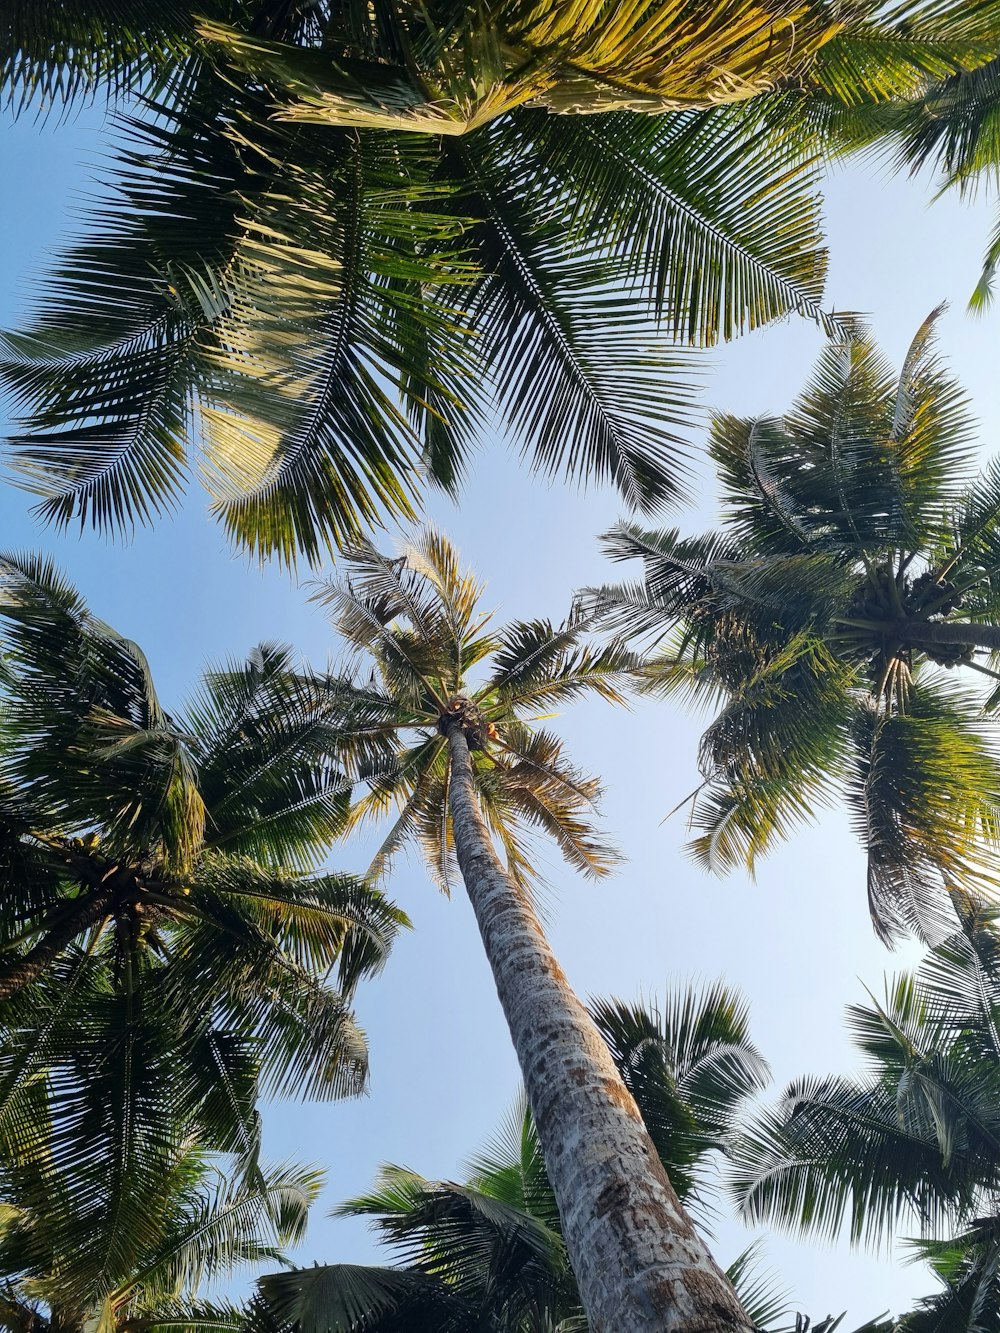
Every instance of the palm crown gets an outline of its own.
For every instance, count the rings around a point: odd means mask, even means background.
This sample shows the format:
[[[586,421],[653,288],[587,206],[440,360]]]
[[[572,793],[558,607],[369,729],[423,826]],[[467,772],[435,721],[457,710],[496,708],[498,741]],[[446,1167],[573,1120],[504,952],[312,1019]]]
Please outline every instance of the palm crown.
[[[155,105],[143,124],[131,123],[113,178],[117,197],[58,266],[27,330],[8,338],[3,370],[24,418],[13,440],[15,464],[48,519],[127,529],[177,502],[196,438],[215,510],[239,543],[290,560],[351,542],[387,514],[412,516],[423,474],[457,487],[478,425],[495,412],[544,470],[613,482],[630,505],[650,510],[680,494],[679,447],[694,384],[682,357],[662,349],[662,334],[706,344],[795,310],[819,317],[824,268],[809,146],[752,112],[702,109],[803,75],[808,68],[833,97],[886,97],[994,54],[995,33],[969,27],[958,8],[908,6],[891,17],[889,35],[869,16],[844,24],[821,6],[736,0],[722,7],[589,5],[562,16],[548,4],[396,6],[391,20],[365,6],[250,4],[207,11],[198,35],[185,6],[64,5],[57,19],[22,0],[11,23],[7,75],[15,90],[59,94],[102,82],[141,85]],[[543,109],[592,109],[625,104],[684,107],[664,115],[551,116]]]
[[[781,1102],[749,1124],[733,1142],[733,1184],[745,1217],[834,1234],[846,1227],[854,1241],[882,1242],[898,1227],[919,1228],[921,1239],[911,1244],[940,1277],[943,1290],[924,1300],[898,1326],[909,1333],[968,1333],[993,1326],[1000,1315],[1000,1153],[998,1033],[1000,948],[995,909],[967,897],[961,901],[961,928],[929,955],[916,974],[887,983],[885,1002],[851,1006],[848,1023],[867,1065],[860,1077],[803,1077],[789,1086]]]
[[[184,956],[193,942],[189,932],[225,937],[228,953],[237,939],[259,967],[271,952],[277,969],[288,976],[338,961],[348,990],[365,970],[380,964],[401,916],[381,896],[350,877],[310,873],[343,825],[351,798],[349,785],[331,757],[337,722],[316,678],[293,668],[289,651],[265,644],[245,662],[210,672],[184,718],[176,721],[160,707],[142,651],[92,616],[76,593],[44,559],[3,556],[1,616],[6,623],[2,682],[5,699],[0,756],[4,889],[11,910],[4,916],[0,984],[8,994],[88,932],[113,923],[113,946],[124,969],[141,957]]]
[[[668,649],[648,668],[650,688],[721,700],[722,709],[701,740],[703,786],[694,807],[697,857],[714,869],[749,864],[821,802],[843,794],[868,857],[869,900],[876,929],[886,937],[903,928],[938,931],[947,889],[980,886],[994,877],[1000,770],[989,724],[981,719],[982,698],[947,680],[941,666],[994,677],[1000,614],[1000,473],[995,466],[975,480],[973,430],[962,393],[934,356],[930,320],[917,335],[898,379],[865,334],[824,351],[812,383],[784,420],[718,418],[711,447],[722,478],[726,528],[721,535],[697,539],[623,526],[607,538],[613,557],[645,561],[645,583],[593,594],[612,620],[658,637],[673,633]]]
[[[402,845],[415,840],[438,884],[447,889],[453,876],[454,843],[448,802],[450,761],[444,722],[461,713],[472,756],[478,798],[489,829],[501,846],[511,878],[524,888],[533,880],[532,834],[551,836],[568,862],[588,875],[604,875],[616,862],[616,854],[592,832],[591,816],[600,786],[566,761],[560,741],[551,731],[531,725],[542,712],[589,691],[621,703],[637,660],[616,643],[595,649],[584,642],[586,623],[578,617],[559,625],[541,619],[492,628],[491,615],[480,610],[481,586],[460,568],[456,551],[442,536],[427,530],[395,560],[366,545],[348,555],[349,577],[322,583],[316,597],[330,608],[332,623],[362,662],[352,676],[331,678],[328,688],[344,714],[336,754],[346,767],[367,782],[370,791],[353,805],[348,827],[395,812],[393,820],[368,873],[379,876]]]
[[[357,982],[379,969],[404,918],[380,893],[352,877],[315,870],[319,855],[343,823],[348,801],[344,779],[328,758],[335,724],[319,681],[293,669],[285,650],[262,648],[246,662],[210,674],[182,721],[162,711],[139,649],[91,616],[73,589],[44,561],[3,557],[3,712],[0,730],[0,877],[7,907],[0,928],[0,1145],[14,1162],[45,1157],[52,1169],[72,1173],[76,1243],[85,1248],[142,1232],[143,1211],[181,1142],[194,1135],[201,1147],[236,1153],[250,1171],[259,1149],[258,1092],[334,1097],[361,1091],[367,1077],[367,1048],[349,1005]]]

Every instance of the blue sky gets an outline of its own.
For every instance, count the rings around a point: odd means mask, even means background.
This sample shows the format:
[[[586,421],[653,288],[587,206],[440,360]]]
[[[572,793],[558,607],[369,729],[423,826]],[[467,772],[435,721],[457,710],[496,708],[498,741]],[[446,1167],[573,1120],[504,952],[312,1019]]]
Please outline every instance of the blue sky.
[[[554,948],[581,995],[661,995],[668,982],[724,977],[750,997],[755,1040],[774,1068],[776,1090],[796,1074],[850,1069],[854,1061],[842,1027],[842,1008],[919,955],[915,947],[889,955],[868,926],[862,861],[843,816],[832,811],[766,862],[756,879],[709,880],[683,856],[684,820],[663,817],[694,785],[699,720],[661,703],[625,714],[587,703],[557,723],[576,759],[606,780],[605,823],[629,858],[620,875],[598,886],[582,883],[553,860],[546,912]],[[265,1121],[269,1155],[325,1163],[330,1179],[301,1256],[304,1260],[367,1260],[376,1254],[363,1226],[325,1218],[327,1207],[368,1187],[381,1161],[406,1165],[431,1177],[452,1177],[498,1123],[518,1087],[516,1065],[465,900],[440,898],[415,860],[400,863],[388,888],[415,921],[380,979],[363,991],[358,1006],[372,1046],[372,1093],[360,1103],[271,1107]],[[290,642],[315,663],[336,650],[321,615],[292,575],[233,556],[196,486],[179,514],[123,547],[87,533],[56,535],[33,522],[29,497],[8,486],[0,488],[4,546],[48,550],[69,571],[98,614],[144,645],[165,702],[179,702],[206,661],[241,653],[263,638]],[[869,313],[884,347],[897,363],[922,318],[943,299],[953,304],[940,323],[940,343],[974,399],[985,457],[995,449],[1000,414],[996,312],[978,321],[964,313],[991,221],[989,207],[948,198],[931,206],[930,182],[910,182],[855,166],[828,182],[827,219],[832,259],[827,305]],[[528,476],[503,442],[493,441],[480,453],[458,506],[432,495],[428,511],[490,587],[486,599],[506,617],[561,616],[575,588],[610,577],[594,538],[620,516],[613,494],[575,490]],[[12,324],[35,272],[66,231],[101,149],[101,117],[94,112],[62,125],[7,124],[0,145],[6,259],[0,275],[0,327]],[[857,1322],[930,1289],[930,1276],[895,1259],[770,1236],[767,1260],[814,1318],[847,1307]],[[706,403],[747,414],[782,411],[797,391],[822,341],[816,328],[793,320],[725,347],[712,360]],[[737,1223],[722,1219],[716,1228],[716,1254],[726,1263],[754,1237]],[[697,532],[714,520],[714,498],[707,478],[697,507],[668,520]],[[365,865],[365,846],[338,848],[333,863],[354,869]]]

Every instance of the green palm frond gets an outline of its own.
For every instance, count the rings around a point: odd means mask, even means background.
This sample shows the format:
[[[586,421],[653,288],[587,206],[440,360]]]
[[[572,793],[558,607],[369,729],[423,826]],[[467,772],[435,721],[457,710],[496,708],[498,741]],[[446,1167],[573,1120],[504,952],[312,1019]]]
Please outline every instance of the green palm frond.
[[[155,1313],[131,1316],[128,1321],[128,1328],[139,1333],[247,1333],[251,1326],[245,1309],[218,1301],[171,1301],[158,1302]]]
[[[135,92],[152,80],[174,81],[192,55],[193,37],[188,6],[175,0],[162,4],[152,0],[68,0],[56,10],[37,0],[11,0],[0,23],[0,97],[17,111],[31,110],[37,114],[52,106],[66,111],[71,105],[100,92],[119,97]]]
[[[592,691],[617,706],[627,706],[627,691],[633,685],[640,663],[640,658],[616,641],[596,646],[580,640],[592,628],[593,620],[575,614],[558,626],[549,621],[513,622],[504,627],[493,657],[493,671],[486,686],[487,696],[496,692],[498,710],[512,708],[518,711],[561,704]]]
[[[622,860],[615,847],[594,833],[593,820],[602,790],[597,782],[565,761],[562,745],[552,733],[537,728],[529,732],[508,723],[498,748],[503,754],[491,769],[482,768],[479,787],[485,817],[496,830],[503,828],[516,839],[518,825],[537,828],[555,842],[566,861],[588,877],[599,878],[611,872]],[[532,858],[529,854],[516,856],[528,866]]]
[[[779,1333],[779,1319],[787,1329],[785,1322],[792,1309],[789,1292],[778,1283],[773,1274],[761,1269],[760,1261],[762,1248],[760,1242],[754,1242],[727,1267],[726,1273],[755,1328],[759,1328],[765,1333]]]
[[[858,835],[867,852],[869,901],[876,929],[887,938],[901,930],[916,929],[928,939],[940,934],[949,904],[941,893],[941,887],[980,891],[996,878],[997,813],[992,787],[997,757],[974,725],[975,703],[960,692],[922,684],[913,691],[907,712],[879,717],[870,707],[859,707],[854,724],[856,755],[848,788],[848,799]]]
[[[953,1227],[967,1225],[995,1195],[999,1140],[995,1112],[998,1069],[988,963],[997,946],[990,913],[966,898],[964,927],[934,949],[916,974],[887,984],[885,1002],[853,1006],[848,1013],[853,1039],[866,1058],[866,1069],[854,1079],[805,1079],[793,1084],[778,1105],[761,1114],[732,1145],[735,1191],[746,1216],[835,1234],[846,1224],[854,1241],[882,1242],[902,1223],[917,1224],[928,1240]]]
[[[971,1229],[944,1241],[925,1241],[912,1244],[913,1255],[927,1261],[944,1289],[919,1301],[915,1310],[904,1317],[900,1324],[901,1333],[970,1333],[986,1328],[1000,1316],[1000,1252],[997,1218],[980,1219]]]
[[[303,168],[292,170],[278,197],[267,196],[246,208],[250,244],[242,262],[247,273],[213,333],[220,347],[214,358],[225,393],[206,418],[206,479],[219,516],[238,541],[261,554],[278,553],[291,564],[299,551],[314,562],[322,552],[355,543],[385,515],[412,519],[419,494],[421,443],[408,419],[434,395],[453,405],[447,383],[468,373],[468,329],[450,302],[431,300],[434,290],[473,278],[458,241],[464,223],[441,203],[450,192],[428,178],[433,164],[423,146],[350,133],[334,136],[315,134]],[[299,150],[296,144],[279,146],[280,161]],[[413,401],[399,403],[398,387]],[[329,208],[331,183],[338,207]]]
[[[499,1191],[448,1182],[429,1182],[399,1168],[386,1167],[373,1193],[339,1206],[339,1215],[372,1216],[379,1235],[406,1269],[444,1281],[449,1289],[471,1309],[482,1303],[490,1285],[497,1285],[498,1303],[513,1328],[528,1309],[549,1309],[562,1293],[568,1269],[560,1234],[517,1204],[508,1202]]]
[[[696,366],[681,348],[671,354],[656,349],[655,331],[640,305],[620,294],[628,276],[622,259],[602,245],[566,244],[573,227],[565,184],[558,176],[541,173],[535,160],[531,124],[514,123],[446,146],[442,168],[460,190],[459,207],[475,220],[466,236],[484,276],[473,288],[456,290],[448,299],[463,308],[468,325],[479,330],[478,352],[503,421],[542,473],[614,485],[630,507],[653,508],[683,493],[684,430],[692,418]],[[608,327],[615,328],[616,355],[607,356]]]
[[[301,1241],[309,1209],[316,1200],[323,1177],[313,1169],[284,1164],[261,1171],[259,1179],[249,1183],[242,1179],[218,1182],[215,1188],[196,1193],[172,1221],[156,1251],[130,1273],[128,1282],[119,1286],[116,1296],[150,1308],[159,1298],[179,1292],[194,1292],[210,1281],[233,1272],[236,1268],[278,1258],[282,1248]]]
[[[33,803],[49,809],[49,819],[77,830],[103,823],[106,836],[130,847],[163,846],[168,864],[179,869],[189,865],[203,835],[204,810],[183,736],[159,704],[148,664],[139,648],[91,615],[78,596],[46,559],[7,553],[0,557],[3,590],[0,599],[6,650],[2,684],[7,698],[5,769]]]
[[[835,1236],[846,1223],[854,1240],[876,1240],[916,1212],[931,1224],[953,1218],[962,1193],[961,1181],[953,1182],[941,1168],[936,1139],[922,1125],[900,1126],[894,1100],[875,1089],[857,1088],[844,1080],[801,1080],[789,1086],[783,1103],[770,1118],[761,1118],[732,1149],[734,1189],[744,1215],[753,1222],[779,1221],[790,1227],[816,1229]]]
[[[293,666],[289,650],[264,643],[245,660],[207,673],[201,691],[187,708],[182,723],[198,763],[199,787],[206,805],[206,845],[234,856],[245,856],[309,870],[343,826],[350,797],[350,783],[329,757],[339,736],[341,720],[320,679]]]
[[[237,911],[244,922],[257,927],[262,937],[270,936],[292,963],[317,974],[329,969],[335,959],[341,987],[349,995],[363,975],[370,975],[381,969],[401,926],[409,924],[404,914],[365,881],[345,874],[320,874],[292,878],[268,872],[250,860],[227,857],[207,859],[201,868],[200,882],[225,905]],[[201,914],[203,923],[213,920],[210,907]]]
[[[795,136],[754,119],[752,105],[650,118],[621,115],[580,118],[543,125],[537,133],[538,150],[555,175],[573,187],[573,226],[577,234],[606,236],[626,250],[630,275],[652,299],[654,308],[675,339],[707,347],[770,321],[781,312],[799,313],[820,322],[831,334],[839,325],[821,307],[827,255],[822,243],[815,162],[801,150]]]
[[[712,1176],[707,1161],[712,1151],[722,1149],[734,1127],[736,1114],[747,1097],[761,1090],[768,1080],[768,1068],[748,1037],[748,1009],[740,996],[719,984],[699,992],[692,988],[671,991],[663,1009],[642,1004],[628,1005],[620,1001],[599,1001],[590,1005],[595,1021],[641,1111],[651,1138],[686,1206],[705,1211]]]
[[[798,1080],[779,1104],[759,1114],[731,1143],[734,1189],[746,1216],[833,1235],[846,1226],[855,1242],[884,1243],[902,1226],[920,1230],[907,1244],[914,1257],[929,1263],[941,1289],[920,1301],[892,1327],[915,1332],[971,1333],[991,1326],[999,1290],[996,1204],[1000,1141],[996,1110],[1000,1073],[996,1027],[996,962],[999,950],[995,906],[982,898],[959,894],[959,929],[933,949],[915,973],[887,983],[884,1001],[851,1006],[848,1024],[866,1065],[855,1077]]]
[[[988,240],[980,277],[969,299],[969,310],[977,314],[984,313],[991,305],[995,294],[996,274],[1000,259],[1000,223],[995,223]]]
[[[994,169],[1000,148],[1000,114],[997,109],[1000,89],[1000,61],[994,58],[974,69],[953,74],[933,86],[900,117],[898,154],[914,171],[929,165],[939,172],[946,183],[971,187],[977,174]]]
[[[402,1333],[458,1333],[475,1314],[439,1280],[417,1272],[388,1267],[333,1264],[270,1275],[261,1280],[262,1303],[268,1317],[283,1327],[292,1326],[306,1333],[344,1333],[364,1329],[366,1333],[389,1333],[392,1328]]]
[[[821,48],[809,76],[816,86],[847,107],[869,104],[889,112],[882,123],[890,122],[901,101],[922,96],[927,89],[958,75],[976,70],[993,57],[995,46],[995,16],[989,4],[969,6],[953,0],[942,3],[905,2],[880,11],[875,22],[867,15],[837,34]]]
[[[748,635],[741,644],[730,632],[720,653],[707,656],[707,669],[717,673],[728,687],[728,701],[702,737],[700,757],[707,788],[694,805],[691,822],[702,831],[691,845],[693,853],[707,868],[719,871],[743,864],[752,870],[758,858],[800,821],[813,819],[815,808],[830,803],[838,778],[843,778],[848,750],[843,721],[851,679],[817,641],[799,637],[777,652]]]
[[[150,1203],[171,1187],[169,1166],[180,1148],[181,1136],[172,1095],[167,1093],[173,1057],[171,1025],[142,1012],[128,994],[93,997],[77,1030],[77,1047],[70,1058],[63,1056],[59,1111],[51,1126],[50,1154],[56,1172],[52,1190],[62,1195],[60,1216],[49,1223],[47,1242],[63,1259],[60,1281],[63,1299],[90,1300],[112,1288],[117,1275],[129,1271],[159,1239],[160,1220]]]
[[[483,1193],[495,1197],[541,1221],[554,1235],[558,1235],[561,1223],[539,1143],[537,1131],[523,1092],[513,1104],[493,1136],[468,1162],[469,1183]]]
[[[724,416],[716,423],[711,451],[720,468],[732,526],[739,537],[769,550],[793,550],[808,546],[834,552],[910,545],[936,537],[947,507],[954,504],[971,463],[973,427],[964,394],[933,354],[933,314],[917,334],[898,379],[869,338],[857,334],[849,343],[832,345],[821,357],[813,378],[784,422],[745,423]]]
[[[67,1224],[77,1206],[72,1178],[53,1173],[51,1167],[3,1166],[4,1193],[18,1201],[0,1247],[0,1266],[4,1275],[4,1295],[10,1309],[26,1310],[40,1302],[53,1323],[85,1318],[112,1330],[159,1328],[194,1333],[230,1333],[247,1325],[247,1313],[229,1304],[198,1300],[198,1288],[253,1262],[283,1260],[282,1246],[299,1241],[307,1210],[322,1183],[316,1172],[298,1167],[260,1168],[253,1181],[223,1182],[219,1163],[189,1147],[179,1145],[163,1159],[160,1185],[144,1195],[146,1215],[142,1236],[131,1236],[124,1248],[89,1250],[75,1247]],[[122,1216],[119,1225],[127,1228],[130,1220]]]

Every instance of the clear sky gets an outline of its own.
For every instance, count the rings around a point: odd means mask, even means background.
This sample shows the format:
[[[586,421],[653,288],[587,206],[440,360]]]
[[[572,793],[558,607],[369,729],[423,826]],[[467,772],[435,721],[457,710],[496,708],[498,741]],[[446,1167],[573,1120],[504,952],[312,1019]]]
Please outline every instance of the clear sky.
[[[920,955],[914,946],[890,956],[872,935],[866,911],[863,864],[844,817],[832,811],[765,862],[756,878],[709,879],[686,860],[684,819],[663,817],[695,784],[699,720],[659,702],[626,714],[596,703],[576,707],[557,723],[574,757],[606,780],[605,822],[629,859],[617,877],[594,887],[572,876],[553,855],[546,911],[554,947],[580,995],[655,996],[670,983],[723,976],[750,998],[755,1040],[773,1066],[776,1092],[793,1075],[850,1070],[854,1059],[843,1032],[842,1009]],[[362,991],[358,1008],[372,1044],[372,1094],[356,1104],[280,1105],[265,1116],[268,1153],[326,1164],[330,1179],[301,1254],[303,1261],[368,1261],[377,1254],[362,1225],[327,1219],[326,1208],[369,1187],[380,1162],[394,1162],[435,1178],[453,1178],[499,1120],[517,1089],[516,1065],[467,903],[438,896],[415,859],[399,863],[388,889],[412,917],[416,929],[399,943],[383,977]],[[182,512],[122,547],[88,533],[57,536],[34,523],[28,496],[1,486],[2,546],[48,550],[69,571],[97,613],[145,647],[166,704],[178,703],[206,661],[242,653],[263,638],[289,642],[318,664],[337,648],[304,586],[275,568],[262,569],[229,552],[195,485]],[[921,319],[943,299],[953,303],[940,325],[940,343],[973,397],[985,457],[995,449],[1000,406],[996,312],[978,321],[964,313],[991,221],[990,208],[947,198],[931,206],[932,187],[854,167],[828,182],[827,218],[832,260],[827,305],[869,313],[885,349],[898,363]],[[459,506],[433,495],[428,511],[489,586],[487,601],[506,617],[562,616],[576,587],[613,577],[594,539],[620,516],[613,494],[584,493],[528,476],[502,441],[492,441],[480,453]],[[5,123],[0,143],[4,252],[0,283],[0,326],[9,326],[23,304],[28,281],[64,235],[101,149],[101,117],[93,112],[67,124]],[[847,1307],[855,1323],[889,1308],[897,1312],[933,1285],[930,1275],[900,1260],[769,1235],[768,1262],[814,1319]],[[796,319],[721,349],[706,387],[706,404],[746,414],[783,411],[798,390],[822,342],[817,329]],[[726,1263],[754,1237],[738,1223],[722,1218],[714,1231],[717,1256]],[[698,532],[714,520],[714,495],[707,475],[698,508],[664,520]],[[338,848],[333,864],[363,868],[365,846]]]

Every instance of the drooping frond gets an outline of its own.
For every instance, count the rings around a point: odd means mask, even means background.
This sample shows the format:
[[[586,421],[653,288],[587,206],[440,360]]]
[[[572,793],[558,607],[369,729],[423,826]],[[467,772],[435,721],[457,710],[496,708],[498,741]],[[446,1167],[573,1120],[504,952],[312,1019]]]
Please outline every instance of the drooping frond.
[[[752,870],[758,857],[789,833],[796,823],[813,818],[816,807],[829,803],[848,754],[843,714],[849,705],[851,678],[817,641],[802,636],[777,649],[748,636],[742,644],[733,634],[716,661],[709,660],[709,670],[718,670],[728,688],[728,701],[702,737],[699,761],[708,786],[696,803],[691,822],[700,831],[692,845],[693,853],[706,868],[719,871],[743,864]]]
[[[483,277],[474,285],[448,294],[448,301],[462,309],[467,325],[478,330],[477,352],[502,418],[535,467],[547,475],[614,485],[630,508],[654,509],[684,493],[685,430],[692,417],[696,367],[691,356],[657,349],[654,329],[641,305],[620,291],[628,276],[618,250],[567,240],[572,233],[570,201],[564,182],[535,161],[533,121],[520,119],[444,147],[442,169],[455,186],[457,207],[472,220],[462,242],[475,256]],[[614,329],[614,353],[608,353],[608,329]]]
[[[518,852],[518,826],[525,831],[535,829],[554,840],[566,862],[589,877],[599,878],[611,872],[622,860],[616,848],[594,832],[593,818],[601,792],[600,784],[568,763],[559,740],[550,732],[537,729],[530,731],[509,723],[504,730],[493,767],[485,766],[479,772],[479,789],[485,818],[497,831],[505,827],[514,840],[507,850],[515,852],[515,859],[530,867],[531,855]]]
[[[170,1220],[158,1247],[149,1253],[118,1287],[116,1297],[142,1309],[156,1309],[161,1299],[182,1292],[192,1294],[211,1281],[227,1276],[239,1267],[281,1258],[282,1249],[303,1239],[308,1212],[322,1185],[322,1174],[313,1169],[287,1164],[262,1169],[254,1179],[218,1180],[214,1188],[194,1190]]]
[[[858,835],[867,852],[869,905],[877,932],[887,939],[905,930],[914,930],[925,939],[939,938],[950,913],[947,890],[985,891],[996,879],[997,812],[994,793],[997,759],[989,743],[974,725],[975,709],[960,693],[922,683],[914,690],[906,713],[878,714],[872,707],[858,707],[853,724],[856,752],[847,795]]]
[[[151,81],[176,79],[177,69],[191,58],[194,38],[188,6],[175,0],[68,0],[54,9],[42,0],[10,0],[0,21],[0,99],[18,111],[30,110],[38,114],[51,107],[65,112],[74,103],[102,92],[119,97],[134,92]]]
[[[573,193],[573,234],[602,235],[627,250],[628,276],[649,296],[662,323],[676,340],[705,347],[731,338],[789,312],[818,320],[832,333],[837,325],[821,309],[826,260],[819,224],[819,200],[814,161],[800,151],[793,135],[772,130],[747,106],[650,118],[622,115],[579,118],[542,125],[537,134],[538,152]]]
[[[731,1147],[733,1189],[747,1220],[820,1231],[834,1237],[845,1225],[854,1241],[878,1241],[902,1222],[918,1217],[932,1224],[952,1217],[963,1193],[962,1179],[943,1169],[927,1106],[902,1120],[890,1091],[833,1079],[803,1079],[789,1086],[776,1110],[763,1114]]]

